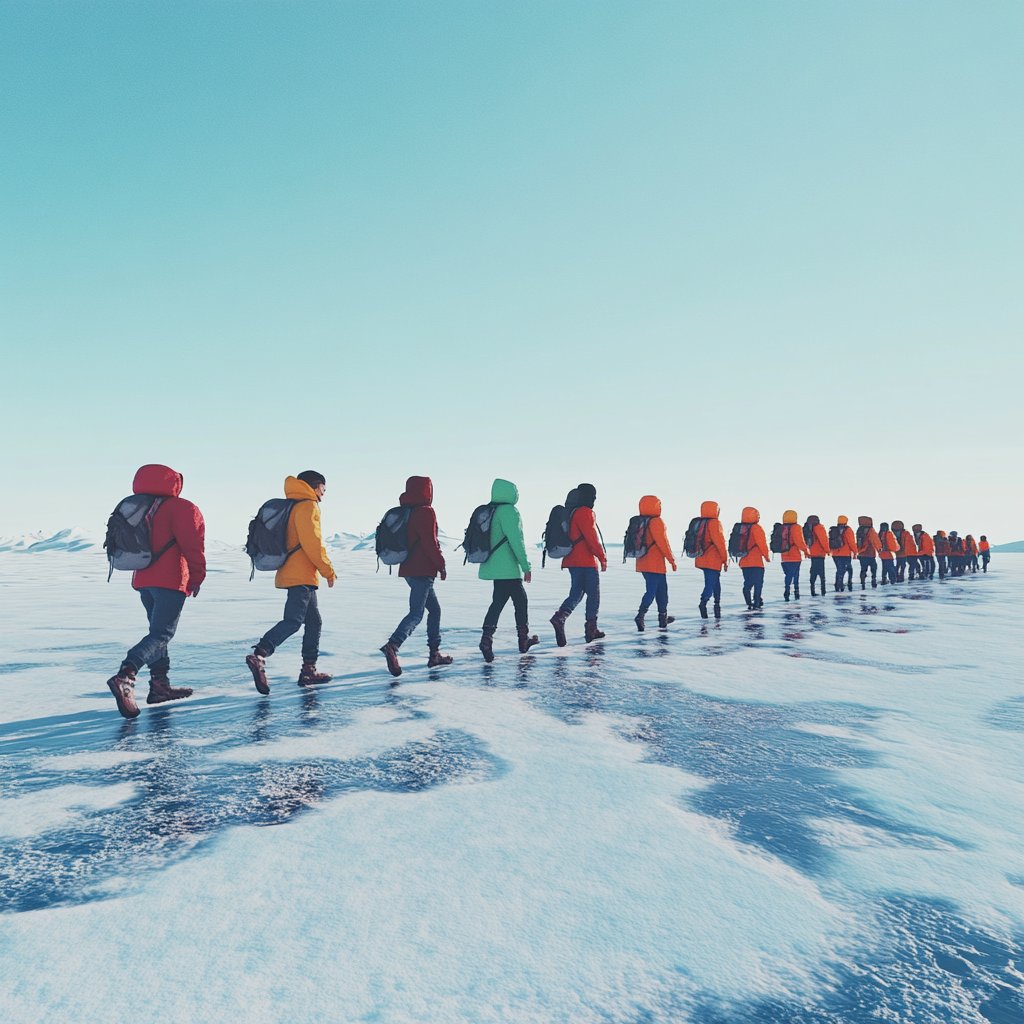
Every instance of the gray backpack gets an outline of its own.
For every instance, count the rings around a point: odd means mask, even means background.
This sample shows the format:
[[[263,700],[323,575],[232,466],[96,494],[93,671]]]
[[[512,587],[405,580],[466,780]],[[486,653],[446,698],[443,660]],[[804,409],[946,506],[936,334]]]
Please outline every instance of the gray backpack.
[[[173,539],[155,555],[152,550],[151,527],[152,521],[165,497],[135,493],[119,502],[108,521],[106,537],[103,546],[106,550],[109,564],[108,583],[114,570],[134,571],[149,568],[177,542]]]
[[[291,512],[295,505],[311,499],[300,499],[276,498],[265,502],[250,523],[247,541],[244,550],[250,557],[252,563],[251,582],[256,571],[275,571],[283,567],[289,557],[300,549],[301,545],[287,549],[287,530]]]

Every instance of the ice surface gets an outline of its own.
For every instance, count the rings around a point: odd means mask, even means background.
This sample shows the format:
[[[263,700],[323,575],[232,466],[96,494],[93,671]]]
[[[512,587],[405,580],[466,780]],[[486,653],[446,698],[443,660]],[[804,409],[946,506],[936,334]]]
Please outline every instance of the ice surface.
[[[602,576],[604,642],[583,646],[581,614],[570,619],[571,646],[559,652],[545,623],[568,585],[558,569],[538,570],[528,592],[543,644],[524,658],[515,653],[510,607],[496,639],[497,662],[485,666],[475,648],[490,588],[457,563],[439,589],[450,669],[426,671],[422,629],[401,650],[406,673],[393,682],[377,650],[405,610],[406,584],[376,569],[363,537],[330,538],[342,578],[319,595],[325,624],[321,665],[337,679],[313,694],[297,690],[298,639],[270,659],[271,696],[259,698],[241,658],[282,606],[268,573],[249,584],[247,557],[230,546],[211,551],[209,579],[199,599],[187,602],[172,653],[174,681],[196,687],[194,698],[122,721],[103,682],[142,632],[143,612],[123,573],[108,585],[102,550],[0,554],[3,607],[0,848],[3,856],[2,993],[5,1020],[190,1021],[1016,1021],[1024,1019],[1020,965],[1024,923],[1024,777],[1019,598],[1024,560],[1003,556],[990,575],[781,603],[781,570],[770,567],[764,613],[742,611],[738,573],[725,575],[725,619],[704,624],[694,614],[700,576],[689,565],[669,578],[674,626],[638,635],[632,621],[641,588],[630,563]]]

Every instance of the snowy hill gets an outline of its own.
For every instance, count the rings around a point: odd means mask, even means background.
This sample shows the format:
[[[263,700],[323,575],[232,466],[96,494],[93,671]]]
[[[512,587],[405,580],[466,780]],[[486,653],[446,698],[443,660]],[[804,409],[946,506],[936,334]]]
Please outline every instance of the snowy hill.
[[[61,530],[48,537],[41,532],[32,533],[19,536],[13,535],[0,537],[0,552],[39,553],[49,551],[78,551],[92,548],[101,549],[101,540],[81,527],[74,527]]]
[[[993,553],[1024,553],[1024,540],[995,546],[991,549]]]

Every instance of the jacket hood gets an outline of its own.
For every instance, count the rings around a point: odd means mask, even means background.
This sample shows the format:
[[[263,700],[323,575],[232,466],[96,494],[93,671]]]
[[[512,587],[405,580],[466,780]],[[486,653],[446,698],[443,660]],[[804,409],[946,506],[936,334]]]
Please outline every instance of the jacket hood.
[[[719,517],[719,505],[713,501],[703,501],[701,505],[701,518],[714,519]]]
[[[759,510],[754,507],[746,507],[742,509],[741,522],[744,523],[758,523],[760,518]]]
[[[880,531],[885,532],[889,531],[890,527],[889,523],[883,521],[880,525]]]
[[[807,520],[805,526],[812,528],[820,524],[820,518],[815,515],[810,515]]]
[[[414,476],[407,478],[406,489],[399,499],[401,506],[412,506],[431,505],[433,491],[431,478],[427,477]]]
[[[593,508],[596,501],[597,491],[594,485],[587,483],[580,483],[576,489],[580,506]]]
[[[288,476],[285,481],[284,488],[284,493],[287,498],[295,500],[309,500],[318,501],[314,489],[307,483],[293,476]]]
[[[837,525],[843,526],[848,524],[849,521],[847,516],[840,515],[837,520]]]
[[[939,530],[940,531],[936,531],[935,537],[945,538],[947,534],[943,531]]]
[[[571,508],[578,507],[580,503],[578,488],[573,488],[568,493],[564,504],[566,508]]]
[[[798,521],[798,516],[796,510],[786,510],[783,515],[783,524],[796,524]]]
[[[167,497],[176,497],[180,494],[183,484],[183,478],[181,474],[166,466],[158,464],[149,464],[141,467],[135,475],[133,483],[133,494],[148,494]]]
[[[859,526],[869,527],[873,527],[873,521],[871,517],[867,516],[858,516],[858,522]]]
[[[502,503],[514,505],[518,502],[519,494],[518,490],[515,484],[507,480],[498,478],[493,481],[491,492],[491,502]]]
[[[639,512],[641,516],[656,517],[660,517],[662,510],[662,505],[660,499],[653,495],[644,495],[639,502]]]
[[[957,531],[950,531],[949,536],[949,538],[954,538],[958,537],[958,535]]]
[[[898,520],[895,520],[890,524],[893,531],[906,529],[905,528],[903,521]]]
[[[922,532],[923,528],[922,524],[918,523],[919,524],[913,524],[911,528],[913,532],[918,533]]]

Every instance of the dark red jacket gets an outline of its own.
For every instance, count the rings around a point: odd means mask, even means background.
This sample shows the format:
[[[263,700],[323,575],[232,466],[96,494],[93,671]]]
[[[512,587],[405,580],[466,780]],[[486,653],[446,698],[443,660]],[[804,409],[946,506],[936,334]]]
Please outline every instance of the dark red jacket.
[[[137,590],[148,587],[157,587],[191,593],[203,583],[206,573],[204,520],[198,508],[188,500],[179,497],[183,482],[182,475],[166,466],[151,464],[140,468],[134,478],[133,493],[166,497],[152,518],[151,535],[154,556],[173,540],[172,546],[148,568],[134,572],[132,585]]]
[[[445,568],[445,560],[438,543],[436,516],[431,506],[432,498],[432,483],[430,478],[414,476],[407,479],[406,490],[400,497],[400,506],[412,506],[408,527],[409,555],[399,568],[399,577],[426,576],[434,577]]]

